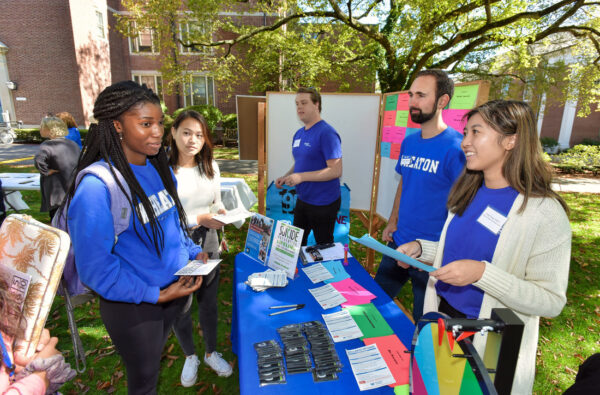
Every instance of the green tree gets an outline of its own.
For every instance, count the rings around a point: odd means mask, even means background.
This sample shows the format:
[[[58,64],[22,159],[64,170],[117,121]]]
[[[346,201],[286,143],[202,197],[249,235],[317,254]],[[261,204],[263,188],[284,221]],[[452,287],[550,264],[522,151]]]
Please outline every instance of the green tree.
[[[189,65],[172,49],[178,46],[213,48],[213,53],[196,66],[213,72],[216,79],[233,81],[237,78],[248,78],[256,90],[293,88],[298,85],[316,85],[324,81],[368,80],[376,75],[382,92],[406,89],[423,68],[442,68],[470,79],[483,76],[493,79],[514,76],[526,82],[559,79],[563,94],[585,99],[586,104],[600,101],[600,93],[597,87],[600,76],[600,2],[592,0],[516,0],[512,1],[490,0],[370,0],[341,2],[332,0],[259,0],[243,3],[233,0],[123,0],[130,14],[121,17],[121,23],[136,22],[136,27],[150,27],[156,31],[164,57],[163,73],[177,81]],[[247,12],[263,12],[267,23],[263,26],[245,26],[239,16],[227,16],[239,10]],[[203,28],[181,39],[174,31],[177,22],[195,22]],[[570,62],[551,63],[546,54],[561,52],[568,54]]]

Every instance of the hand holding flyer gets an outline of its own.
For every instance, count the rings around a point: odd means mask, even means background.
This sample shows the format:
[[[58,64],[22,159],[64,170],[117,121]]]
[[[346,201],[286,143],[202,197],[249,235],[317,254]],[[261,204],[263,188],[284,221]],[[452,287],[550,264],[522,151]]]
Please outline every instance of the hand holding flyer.
[[[195,260],[191,261],[184,267],[175,273],[175,275],[180,276],[202,276],[207,275],[213,271],[216,267],[222,260],[220,259],[209,259],[205,264],[203,261]]]

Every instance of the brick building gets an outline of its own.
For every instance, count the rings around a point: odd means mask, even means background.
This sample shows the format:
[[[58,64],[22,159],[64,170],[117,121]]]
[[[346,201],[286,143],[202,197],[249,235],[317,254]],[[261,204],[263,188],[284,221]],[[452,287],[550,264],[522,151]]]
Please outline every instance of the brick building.
[[[209,104],[217,106],[224,114],[235,113],[235,95],[249,95],[250,81],[240,81],[230,90],[234,93],[226,96],[224,87],[218,86],[209,74],[189,69],[190,78],[174,95],[163,94],[163,79],[159,71],[161,58],[153,41],[153,35],[151,31],[142,32],[136,38],[126,38],[113,28],[116,24],[115,14],[126,12],[118,0],[21,0],[0,2],[0,109],[8,114],[11,120],[22,120],[26,126],[37,126],[44,115],[63,111],[71,112],[79,125],[88,125],[92,112],[94,100],[105,87],[120,80],[131,79],[148,85],[159,94],[171,112],[180,107],[194,104]],[[246,12],[249,3],[239,2],[239,12],[227,13],[242,24],[258,26],[271,23],[274,18],[263,14]],[[190,64],[200,65],[203,58],[211,54],[203,49],[196,51],[179,46],[178,51],[180,57],[192,57]],[[374,84],[353,88],[358,92],[373,92]],[[337,85],[329,83],[323,87],[323,91],[335,91]],[[182,24],[178,27],[181,34],[194,27]],[[218,38],[231,38],[231,33],[221,32]]]
[[[27,126],[37,126],[45,114],[69,110],[79,124],[88,126],[95,98],[105,87],[116,81],[131,79],[145,83],[158,92],[171,112],[178,108],[193,104],[214,104],[225,114],[236,112],[235,95],[249,95],[249,81],[240,81],[232,88],[233,94],[226,96],[224,86],[218,86],[209,74],[191,69],[189,80],[173,96],[162,93],[163,80],[160,71],[160,54],[156,53],[151,32],[143,32],[136,38],[126,38],[113,28],[117,22],[113,14],[125,12],[119,0],[20,0],[16,1],[0,1],[0,114],[6,112],[12,120],[22,120]],[[552,137],[559,141],[562,148],[575,145],[585,138],[600,140],[600,112],[593,112],[586,118],[576,117],[577,103],[565,103],[547,102],[543,96],[539,102],[538,131],[541,137]],[[259,13],[244,12],[248,3],[240,2],[238,13],[228,13],[244,24],[259,26],[272,23],[272,17]],[[192,64],[201,64],[203,58],[210,55],[201,50],[195,52],[180,46],[179,56],[193,58]],[[353,92],[373,92],[374,84],[352,87]],[[337,91],[337,83],[326,83],[321,91]],[[230,38],[232,34],[221,31],[220,38]],[[182,25],[178,28],[183,32],[193,27]]]

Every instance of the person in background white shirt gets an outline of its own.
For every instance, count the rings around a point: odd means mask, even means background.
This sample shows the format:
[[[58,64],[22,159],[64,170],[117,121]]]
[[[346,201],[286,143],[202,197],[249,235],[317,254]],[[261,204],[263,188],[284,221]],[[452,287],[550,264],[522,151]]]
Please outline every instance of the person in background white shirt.
[[[178,194],[187,215],[187,219],[193,241],[202,246],[203,250],[208,253],[210,258],[217,259],[220,255],[217,230],[224,225],[212,217],[218,213],[225,213],[221,200],[220,187],[220,174],[218,166],[213,157],[213,150],[209,128],[203,116],[195,111],[184,111],[176,119],[171,129],[170,162],[176,176]],[[217,336],[217,298],[219,278],[219,266],[210,275],[206,276],[200,289],[195,292],[199,308],[199,320],[203,333],[205,348],[204,361],[220,376],[231,376],[232,368],[216,350]],[[186,360],[181,375],[181,383],[185,388],[195,384],[200,361],[195,352],[190,306],[191,300],[174,324],[174,331],[186,356]]]

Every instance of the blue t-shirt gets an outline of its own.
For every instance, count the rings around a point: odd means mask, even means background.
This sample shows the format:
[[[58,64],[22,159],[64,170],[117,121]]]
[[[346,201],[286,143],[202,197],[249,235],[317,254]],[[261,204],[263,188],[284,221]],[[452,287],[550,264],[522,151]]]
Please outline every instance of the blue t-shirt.
[[[77,143],[80,149],[82,148],[82,143],[79,130],[75,127],[70,127],[72,128],[68,128],[68,135],[64,137]]]
[[[425,139],[421,138],[421,132],[410,135],[403,140],[401,147],[400,154],[395,171],[401,175],[402,188],[401,199],[399,207],[397,229],[393,235],[394,242],[398,245],[420,238],[433,241],[438,241],[445,221],[447,217],[446,203],[450,189],[464,168],[465,156],[460,146],[462,139],[462,134],[449,127],[433,138]]]
[[[76,267],[82,282],[107,300],[135,303],[145,302],[156,303],[161,289],[169,285],[178,278],[173,274],[197,255],[202,249],[193,243],[181,228],[176,206],[172,198],[166,190],[158,173],[148,160],[145,166],[130,165],[139,183],[149,198],[157,218],[163,230],[164,246],[160,258],[156,252],[153,241],[147,236],[136,214],[132,212],[129,228],[119,235],[116,244],[113,220],[110,210],[110,196],[107,186],[96,176],[89,174],[84,176],[77,188],[68,210],[68,224],[75,254]],[[145,228],[152,235],[151,225],[143,214]],[[138,232],[134,231],[134,221]]]
[[[468,259],[491,262],[504,222],[518,194],[516,190],[509,186],[501,189],[490,189],[482,185],[472,201],[461,216],[454,216],[447,229],[442,266],[454,261],[462,259]],[[438,280],[436,284],[437,293],[446,299],[450,305],[470,318],[478,318],[483,297],[483,291],[473,285],[461,286],[453,286]]]
[[[342,158],[341,142],[341,138],[334,128],[323,120],[321,120],[307,130],[303,127],[298,130],[293,137],[292,152],[295,161],[294,168],[294,172],[309,172],[323,169],[327,167],[327,160]],[[339,177],[328,181],[316,182],[302,182],[296,186],[296,190],[298,198],[305,202],[313,205],[322,206],[330,204],[337,200],[340,196],[340,184]]]

